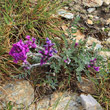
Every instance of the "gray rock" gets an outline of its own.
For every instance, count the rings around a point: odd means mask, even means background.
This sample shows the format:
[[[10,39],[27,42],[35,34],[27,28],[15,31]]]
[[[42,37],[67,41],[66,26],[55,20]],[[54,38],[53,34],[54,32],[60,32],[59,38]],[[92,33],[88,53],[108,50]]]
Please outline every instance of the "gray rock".
[[[25,81],[19,80],[21,81],[18,81],[14,82],[16,81],[8,82],[8,84],[6,84],[1,88],[3,89],[0,89],[1,92],[2,90],[2,96],[1,100],[3,100],[3,104],[2,104],[3,106],[7,104],[6,103],[10,102],[11,101],[12,103],[17,105],[17,108],[21,107],[21,104],[23,108],[24,107],[28,106],[33,102],[34,98],[34,91],[33,87],[28,83],[30,82],[23,80]]]
[[[82,105],[83,105],[86,110],[103,110],[99,103],[90,95],[91,94],[87,95],[81,94],[80,96]]]
[[[63,9],[59,9],[61,10],[57,10],[59,11],[57,12],[59,16],[60,16],[67,19],[73,19],[74,17],[75,16],[71,13]]]
[[[52,95],[42,99],[43,100],[38,101],[37,108],[37,110],[55,110],[53,109],[58,110],[83,110],[83,106],[82,108],[81,104],[78,103],[77,100],[79,97],[76,93],[71,94],[68,92],[63,92],[65,93],[61,92],[56,92],[52,94]]]
[[[93,13],[91,12],[95,11],[96,8],[89,8],[86,10],[90,13]]]

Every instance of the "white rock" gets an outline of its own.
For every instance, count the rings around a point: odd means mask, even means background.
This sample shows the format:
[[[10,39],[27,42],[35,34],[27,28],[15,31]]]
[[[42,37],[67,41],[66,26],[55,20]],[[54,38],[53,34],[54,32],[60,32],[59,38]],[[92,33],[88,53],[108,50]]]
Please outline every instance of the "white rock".
[[[60,16],[67,19],[73,19],[74,17],[75,16],[71,13],[63,9],[59,9],[57,12],[59,16]]]
[[[82,105],[83,105],[86,110],[103,110],[99,103],[90,95],[91,94],[87,95],[81,94],[80,96]]]
[[[108,33],[108,36],[110,36],[110,30]]]
[[[104,3],[108,5],[110,4],[110,0],[103,0]]]
[[[91,12],[95,11],[96,8],[89,8],[86,10],[90,13],[93,13]]]
[[[92,7],[97,7],[102,6],[103,2],[103,0],[84,0],[82,1],[85,6]]]

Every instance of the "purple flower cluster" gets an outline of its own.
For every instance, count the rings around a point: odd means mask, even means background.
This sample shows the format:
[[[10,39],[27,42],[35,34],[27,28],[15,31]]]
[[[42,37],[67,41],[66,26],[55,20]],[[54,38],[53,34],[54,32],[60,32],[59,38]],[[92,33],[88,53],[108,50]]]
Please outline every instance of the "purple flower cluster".
[[[96,58],[92,59],[94,60],[90,60],[90,65],[89,63],[88,68],[93,67],[96,71],[100,71],[99,70],[100,67],[96,67],[95,65],[96,61]]]
[[[42,54],[40,64],[41,65],[45,64],[53,55],[53,53],[57,53],[57,52],[53,47],[55,44],[51,42],[52,41],[48,39],[50,38],[46,38],[46,45],[44,45],[44,49],[38,52]]]
[[[25,64],[27,61],[27,55],[26,55],[28,51],[29,53],[29,48],[36,48],[35,40],[37,39],[34,38],[33,37],[31,42],[29,34],[28,36],[27,36],[26,37],[27,41],[25,42],[24,42],[21,40],[18,42],[14,44],[13,45],[13,46],[10,51],[9,54],[14,58],[14,62],[16,63],[20,60],[22,60]]]

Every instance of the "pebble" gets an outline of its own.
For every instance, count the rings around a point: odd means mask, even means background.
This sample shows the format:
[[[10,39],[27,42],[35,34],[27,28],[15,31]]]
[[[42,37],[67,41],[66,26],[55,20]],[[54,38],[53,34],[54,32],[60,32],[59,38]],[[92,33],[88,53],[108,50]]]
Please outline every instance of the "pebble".
[[[89,8],[86,10],[90,13],[93,13],[91,12],[95,11],[96,8]]]

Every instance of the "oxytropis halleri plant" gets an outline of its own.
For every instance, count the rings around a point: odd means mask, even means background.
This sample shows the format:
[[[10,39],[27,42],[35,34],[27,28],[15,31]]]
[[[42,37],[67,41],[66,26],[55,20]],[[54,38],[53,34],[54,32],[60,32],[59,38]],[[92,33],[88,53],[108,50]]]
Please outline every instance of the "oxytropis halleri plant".
[[[14,62],[17,63],[18,63],[19,60],[23,61],[23,65],[21,65],[25,68],[23,69],[30,69],[35,66],[39,66],[39,65],[41,66],[45,64],[50,64],[46,62],[49,60],[49,59],[54,57],[55,58],[61,58],[58,56],[53,54],[55,53],[55,54],[57,53],[56,49],[53,48],[53,47],[55,44],[51,42],[52,41],[48,39],[50,38],[46,38],[46,45],[45,45],[42,47],[41,47],[37,45],[36,45],[35,41],[36,43],[36,39],[32,37],[32,38],[31,40],[29,35],[27,35],[26,38],[27,40],[23,42],[21,39],[19,42],[18,42],[14,44],[13,45],[13,46],[10,51],[9,54],[14,58]],[[34,64],[30,64],[27,59],[28,57],[29,56],[34,56],[41,57],[40,63]],[[39,49],[38,53],[32,53],[30,49],[32,48],[37,49],[35,48]]]
[[[77,61],[73,59],[80,58],[76,56],[76,58],[75,57],[71,49],[67,50],[68,55],[66,56],[68,57],[64,57],[66,51],[62,53],[64,53],[64,56],[61,52],[59,57],[58,53],[57,55],[57,51],[54,47],[55,44],[51,42],[52,41],[48,39],[50,38],[46,38],[46,43],[43,47],[36,45],[36,39],[32,37],[32,40],[28,34],[26,37],[26,41],[22,42],[24,41],[21,40],[18,42],[14,44],[9,53],[14,59],[14,62],[17,63],[18,63],[19,59],[20,60],[24,63],[22,63],[22,67],[26,70],[31,70],[32,67],[46,65],[47,63],[49,66],[50,62],[51,61],[51,65],[53,63],[53,64],[56,62],[52,62],[52,61],[56,61],[50,59],[54,58],[60,62],[60,60],[64,62],[64,63],[61,64],[61,65],[65,63],[69,66],[65,66],[68,68],[72,66],[70,65],[74,65],[76,66],[75,68],[79,73],[79,68],[81,72],[82,69],[80,69],[81,65],[82,64],[78,61]],[[99,67],[97,67],[95,66],[96,60],[96,58],[90,60],[86,63],[88,64],[84,63],[85,64],[86,64],[85,66],[89,68],[93,68],[95,71],[99,71]],[[38,57],[40,58],[40,62],[38,63],[32,64],[28,61],[28,57],[30,57],[30,56],[34,57]],[[76,49],[77,50],[76,52],[78,51],[78,46],[81,44],[77,43],[74,43],[74,45],[72,45],[72,49]],[[31,50],[31,48],[35,49],[35,50],[37,49],[38,51],[33,53]],[[60,63],[56,65],[59,65],[59,69],[60,67]],[[77,54],[77,52],[75,55],[78,55],[79,53]],[[79,67],[75,65],[78,65],[79,63]]]

